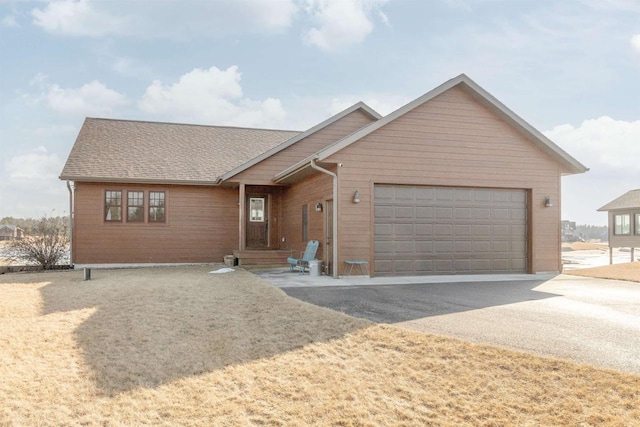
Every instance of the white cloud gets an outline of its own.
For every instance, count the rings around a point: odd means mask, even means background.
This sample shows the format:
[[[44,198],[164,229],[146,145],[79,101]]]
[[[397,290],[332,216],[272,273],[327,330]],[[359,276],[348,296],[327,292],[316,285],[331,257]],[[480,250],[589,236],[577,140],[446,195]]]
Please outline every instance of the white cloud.
[[[59,113],[71,115],[81,115],[86,116],[107,115],[112,114],[114,108],[128,104],[128,102],[125,96],[109,88],[101,82],[93,81],[78,88],[62,88],[56,84],[50,84],[44,97],[49,107],[53,110]]]
[[[22,152],[6,160],[0,171],[0,199],[7,203],[0,203],[0,217],[6,216],[25,217],[38,217],[46,213],[50,213],[54,208],[59,213],[68,212],[68,198],[65,184],[57,178],[63,167],[63,162],[57,154],[51,153],[43,145],[33,149]]]
[[[387,17],[379,9],[388,0],[307,0],[306,11],[314,17],[317,26],[310,29],[305,36],[306,42],[326,52],[335,52],[344,50],[349,47],[360,43],[373,31],[374,25],[370,18],[374,12],[381,12],[377,14],[385,25],[389,24]]]
[[[103,9],[98,9],[88,0],[63,0],[49,2],[44,9],[33,9],[32,14],[34,19],[34,23],[49,32],[67,35],[82,36],[91,36],[95,37],[111,34],[126,34],[128,25],[127,19],[112,14],[108,11]]]
[[[56,178],[60,172],[63,164],[57,154],[50,154],[44,146],[40,146],[24,154],[15,156],[6,162],[5,166],[8,174],[8,178],[12,183],[21,185],[26,184],[32,185],[44,182]]]
[[[545,135],[571,153],[578,153],[582,162],[588,165],[597,173],[613,173],[626,174],[631,173],[635,175],[637,180],[640,176],[640,120],[631,122],[615,120],[606,116],[596,119],[586,120],[577,128],[568,124],[557,126],[550,131],[545,132]]]
[[[11,28],[15,28],[20,27],[20,26],[15,17],[16,16],[10,15],[5,15],[0,21],[0,26],[2,27]]]
[[[236,66],[232,66],[225,70],[220,70],[216,67],[212,67],[207,70],[197,68],[181,76],[177,82],[169,85],[164,84],[158,80],[154,81],[146,90],[139,104],[141,110],[167,117],[172,120],[241,126],[254,126],[275,127],[281,125],[286,115],[281,103],[278,99],[269,98],[263,101],[256,101],[244,97],[240,84],[241,74]]]
[[[191,1],[132,1],[58,0],[51,2],[41,9],[36,8],[32,12],[34,23],[49,32],[65,35],[98,37],[103,36],[135,36],[143,38],[182,39],[195,35],[218,36],[246,31],[262,33],[279,32],[290,26],[297,10],[293,0],[284,0],[275,2],[259,0],[221,0],[213,2]]]
[[[557,126],[544,134],[591,169],[587,173],[563,178],[563,219],[573,220],[585,224],[606,224],[606,214],[597,213],[597,209],[629,190],[640,187],[640,137],[640,121],[623,121],[604,116],[597,119],[587,120],[577,127],[567,124]]]
[[[630,42],[631,47],[635,53],[639,56],[640,56],[640,34],[635,34],[635,35],[631,37]]]

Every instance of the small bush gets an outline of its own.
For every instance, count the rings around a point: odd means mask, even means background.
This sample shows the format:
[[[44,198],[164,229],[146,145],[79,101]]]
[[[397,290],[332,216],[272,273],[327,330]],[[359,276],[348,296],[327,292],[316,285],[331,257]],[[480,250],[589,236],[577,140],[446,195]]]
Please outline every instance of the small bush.
[[[42,266],[45,270],[54,268],[67,254],[70,241],[69,237],[67,220],[61,217],[49,217],[45,215],[40,219],[36,223],[31,230],[30,234],[25,236],[21,239],[12,241],[10,245],[14,258],[26,261],[30,263]]]

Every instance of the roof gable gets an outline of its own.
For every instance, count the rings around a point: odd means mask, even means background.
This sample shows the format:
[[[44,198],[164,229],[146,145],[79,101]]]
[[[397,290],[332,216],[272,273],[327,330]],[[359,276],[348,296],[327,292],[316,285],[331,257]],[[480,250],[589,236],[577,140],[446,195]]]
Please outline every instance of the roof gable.
[[[600,208],[599,207],[598,211],[607,211],[625,209],[640,209],[640,189],[634,189],[636,190],[631,190]]]
[[[463,73],[437,87],[379,120],[368,125],[322,150],[279,173],[274,179],[278,182],[288,182],[299,170],[307,168],[312,158],[321,162],[336,153],[400,117],[449,90],[455,87],[459,87],[493,112],[562,166],[566,174],[581,173],[587,172],[587,168],[516,114]]]
[[[315,134],[355,112],[360,111],[369,116],[375,121],[380,119],[382,116],[363,102],[359,102],[342,111],[304,132],[300,133],[281,144],[276,146],[247,162],[237,167],[221,176],[221,181],[227,180],[252,167],[266,159],[307,138]]]
[[[299,134],[295,131],[272,130],[136,121],[86,118],[61,174],[60,179],[82,181],[157,183],[215,184],[220,176]]]
[[[457,86],[461,88],[483,104],[487,106],[499,116],[526,136],[531,141],[564,167],[568,173],[580,173],[587,172],[587,168],[516,114],[485,90],[464,74],[457,76],[386,116],[380,120],[341,140],[324,150],[317,153],[317,160],[321,161],[390,122],[452,88]]]

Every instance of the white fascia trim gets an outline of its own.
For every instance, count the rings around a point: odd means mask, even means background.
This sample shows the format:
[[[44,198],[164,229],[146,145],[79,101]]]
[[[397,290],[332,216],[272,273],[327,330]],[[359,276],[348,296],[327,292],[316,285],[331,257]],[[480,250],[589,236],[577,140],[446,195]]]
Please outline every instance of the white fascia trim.
[[[355,111],[360,109],[367,114],[378,121],[382,116],[362,101],[357,103],[300,134],[295,136],[238,167],[226,173],[219,177],[219,181],[224,181],[253,166],[292,145],[341,119]]]

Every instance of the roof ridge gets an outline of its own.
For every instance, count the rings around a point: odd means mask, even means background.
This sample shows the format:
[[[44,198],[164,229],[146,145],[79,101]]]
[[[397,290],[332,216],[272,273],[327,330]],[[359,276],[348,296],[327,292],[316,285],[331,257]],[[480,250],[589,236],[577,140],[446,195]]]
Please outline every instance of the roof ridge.
[[[85,119],[91,120],[138,123],[159,124],[167,125],[186,126],[216,128],[237,129],[282,132],[295,132],[300,133],[303,131],[284,129],[272,129],[255,127],[239,126],[213,125],[190,123],[171,122],[161,121],[142,120],[130,119],[117,119],[113,118],[91,117],[87,116]]]

